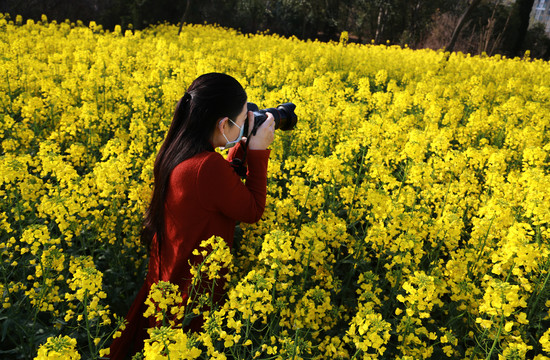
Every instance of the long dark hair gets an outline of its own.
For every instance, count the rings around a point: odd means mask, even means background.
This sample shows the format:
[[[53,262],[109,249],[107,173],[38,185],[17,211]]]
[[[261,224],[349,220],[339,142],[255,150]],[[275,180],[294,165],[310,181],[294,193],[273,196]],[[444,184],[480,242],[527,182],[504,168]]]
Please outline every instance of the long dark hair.
[[[209,73],[200,76],[190,85],[185,94],[177,103],[172,122],[154,163],[154,187],[151,202],[143,220],[143,229],[141,235],[141,242],[149,247],[152,239],[156,233],[159,244],[163,236],[164,222],[164,205],[168,184],[169,177],[172,171],[179,163],[202,152],[214,150],[211,139],[219,119],[224,117],[235,118],[242,110],[247,100],[246,92],[237,80],[227,74],[217,73]]]

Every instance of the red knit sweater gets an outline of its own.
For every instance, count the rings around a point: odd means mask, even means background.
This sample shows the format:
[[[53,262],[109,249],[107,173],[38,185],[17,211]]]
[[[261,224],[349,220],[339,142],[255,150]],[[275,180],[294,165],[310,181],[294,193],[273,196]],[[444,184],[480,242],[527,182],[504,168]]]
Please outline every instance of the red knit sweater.
[[[261,218],[265,207],[267,178],[267,167],[270,150],[247,150],[247,178],[244,184],[229,163],[235,157],[243,156],[240,143],[230,150],[227,160],[214,151],[203,152],[177,165],[170,175],[165,205],[165,234],[160,246],[155,235],[151,244],[148,273],[144,283],[126,317],[128,324],[121,337],[117,338],[110,347],[110,359],[124,359],[129,350],[131,355],[142,349],[143,341],[147,336],[146,329],[152,325],[151,320],[143,318],[143,313],[146,308],[144,304],[151,286],[160,280],[179,285],[185,305],[191,277],[188,259],[193,263],[200,261],[191,252],[198,247],[201,241],[209,238],[214,235],[222,237],[231,248],[233,241],[234,229],[236,221],[251,223],[257,222]]]

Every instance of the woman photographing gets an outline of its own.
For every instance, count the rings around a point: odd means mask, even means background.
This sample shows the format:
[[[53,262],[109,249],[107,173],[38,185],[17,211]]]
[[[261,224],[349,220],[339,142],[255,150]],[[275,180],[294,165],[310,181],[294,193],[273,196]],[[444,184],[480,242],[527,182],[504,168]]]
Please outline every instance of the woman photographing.
[[[176,106],[172,122],[154,163],[154,189],[150,205],[145,215],[142,242],[149,247],[149,264],[146,279],[127,315],[127,327],[111,346],[111,359],[123,359],[141,350],[149,327],[154,326],[154,321],[143,317],[146,307],[144,303],[152,285],[160,281],[167,281],[178,285],[182,295],[182,303],[186,305],[191,279],[189,261],[193,264],[200,262],[200,258],[192,254],[202,241],[218,235],[232,246],[236,221],[251,223],[258,222],[264,211],[266,198],[267,170],[270,152],[267,148],[274,139],[275,121],[270,113],[248,142],[247,150],[242,139],[244,126],[247,120],[249,132],[254,128],[252,112],[247,111],[247,95],[240,83],[229,75],[218,73],[208,73],[200,76],[191,84]],[[245,184],[230,163],[235,158],[243,159],[245,150],[248,170]],[[214,149],[218,147],[231,148],[227,160]]]

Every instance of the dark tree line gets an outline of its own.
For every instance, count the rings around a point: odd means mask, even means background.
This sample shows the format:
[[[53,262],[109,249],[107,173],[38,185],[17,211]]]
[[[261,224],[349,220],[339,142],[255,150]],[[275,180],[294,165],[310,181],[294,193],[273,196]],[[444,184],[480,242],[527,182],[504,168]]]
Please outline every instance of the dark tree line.
[[[350,40],[362,43],[386,43],[406,45],[412,48],[441,48],[478,54],[485,52],[490,55],[498,53],[510,56],[521,56],[529,48],[533,57],[550,58],[550,42],[541,26],[529,27],[529,19],[534,0],[342,0],[134,0],[0,0],[0,12],[7,12],[14,16],[19,14],[26,18],[39,19],[42,14],[46,14],[50,20],[64,21],[66,19],[88,21],[94,20],[108,30],[119,24],[124,28],[133,27],[139,29],[161,22],[178,23],[213,23],[239,29],[247,34],[266,30],[286,36],[296,36],[302,39],[338,40],[341,31],[349,31]]]

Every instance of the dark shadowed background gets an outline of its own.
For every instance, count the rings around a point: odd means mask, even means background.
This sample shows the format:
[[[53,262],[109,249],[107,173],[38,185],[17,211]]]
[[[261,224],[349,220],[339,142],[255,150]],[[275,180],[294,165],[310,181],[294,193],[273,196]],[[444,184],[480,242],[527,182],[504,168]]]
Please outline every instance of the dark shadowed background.
[[[141,29],[160,22],[210,23],[235,28],[249,34],[266,30],[286,36],[295,36],[302,39],[338,40],[342,31],[349,31],[351,41],[363,43],[386,43],[404,45],[414,48],[446,49],[474,54],[502,54],[510,57],[521,56],[529,48],[532,57],[548,59],[550,55],[550,41],[542,25],[533,23],[530,18],[531,10],[539,0],[342,0],[151,0],[0,0],[0,12],[9,13],[13,19],[17,15],[38,20],[44,13],[50,20],[63,21],[67,19],[73,21],[80,20],[87,24],[92,20],[109,30],[120,24],[124,30],[130,28]]]

